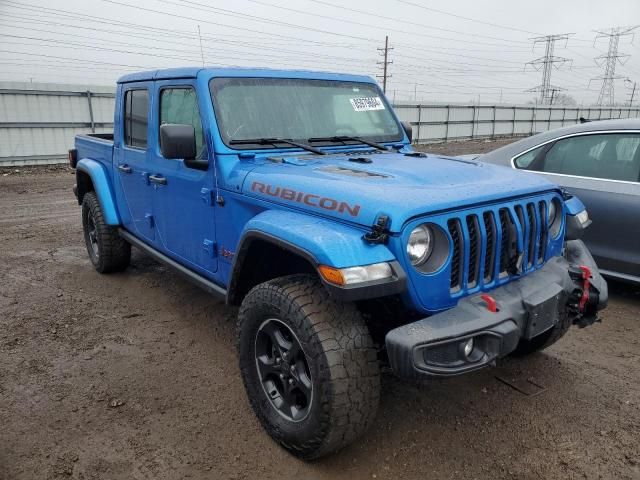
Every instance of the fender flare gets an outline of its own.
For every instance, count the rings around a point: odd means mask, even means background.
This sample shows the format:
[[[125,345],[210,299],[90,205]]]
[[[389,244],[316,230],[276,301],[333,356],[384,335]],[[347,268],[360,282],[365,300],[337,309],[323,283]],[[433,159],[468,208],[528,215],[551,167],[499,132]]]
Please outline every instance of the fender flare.
[[[91,179],[95,192],[104,215],[105,221],[108,225],[117,226],[121,224],[121,222],[115,200],[115,196],[107,170],[101,163],[91,159],[85,158],[78,161],[76,168],[77,172],[82,172],[88,175]]]
[[[405,288],[406,277],[394,255],[386,246],[381,244],[373,245],[366,243],[362,238],[364,231],[355,227],[334,221],[300,213],[281,210],[267,210],[255,216],[246,224],[237,247],[232,266],[228,290],[228,301],[233,302],[246,256],[253,241],[260,240],[272,243],[305,259],[315,268],[324,265],[341,268],[387,262],[391,263],[398,274],[398,282],[388,282],[393,284],[392,289],[384,290],[382,285],[363,285],[359,288],[342,288],[323,282],[332,295],[345,299],[370,298],[374,296],[382,296],[385,292],[394,293]]]

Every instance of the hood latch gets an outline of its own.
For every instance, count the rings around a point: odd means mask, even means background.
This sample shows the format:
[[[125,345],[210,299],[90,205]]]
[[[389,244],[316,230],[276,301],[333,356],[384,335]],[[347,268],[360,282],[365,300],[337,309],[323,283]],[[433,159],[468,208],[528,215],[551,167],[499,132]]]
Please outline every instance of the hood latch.
[[[388,239],[389,233],[388,227],[390,223],[390,219],[388,215],[379,215],[377,218],[376,223],[372,226],[372,230],[364,235],[363,238],[365,241],[371,244],[386,244]]]

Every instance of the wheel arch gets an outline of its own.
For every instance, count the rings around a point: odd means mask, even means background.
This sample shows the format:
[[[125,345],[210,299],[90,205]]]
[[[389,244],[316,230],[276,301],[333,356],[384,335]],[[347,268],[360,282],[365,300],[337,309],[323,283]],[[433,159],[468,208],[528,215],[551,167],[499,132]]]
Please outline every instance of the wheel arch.
[[[244,297],[254,286],[281,276],[302,273],[318,275],[317,270],[318,262],[312,254],[299,247],[267,233],[254,230],[248,230],[241,239],[233,263],[231,276],[227,292],[227,302],[232,305],[239,305]]]
[[[107,225],[116,226],[121,224],[120,218],[116,204],[114,192],[106,168],[100,163],[91,159],[84,158],[78,161],[76,169],[77,195],[78,201],[81,205],[85,194],[91,191],[95,192],[103,212]]]
[[[387,295],[387,290],[368,284],[346,288],[327,283],[318,273],[318,265],[324,265],[336,268],[343,268],[385,262],[395,262],[395,257],[386,245],[370,245],[363,240],[364,230],[352,226],[311,215],[282,210],[268,210],[257,215],[248,222],[237,246],[228,286],[227,302],[231,304],[239,304],[244,296],[253,286],[280,276],[301,273],[310,273],[318,275],[324,286],[334,298],[348,301]],[[404,286],[404,277],[399,283],[394,283],[394,290]]]

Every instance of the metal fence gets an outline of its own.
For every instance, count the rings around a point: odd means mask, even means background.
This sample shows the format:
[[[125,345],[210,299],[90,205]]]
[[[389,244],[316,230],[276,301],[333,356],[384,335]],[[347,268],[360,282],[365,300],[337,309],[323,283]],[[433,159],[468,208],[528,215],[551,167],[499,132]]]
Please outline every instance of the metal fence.
[[[401,120],[411,123],[413,130],[414,143],[428,143],[440,141],[519,136],[523,136],[578,123],[581,117],[590,120],[598,120],[640,117],[640,108],[614,107],[567,107],[524,105],[490,105],[432,104],[398,103],[394,107]]]
[[[113,87],[105,87],[61,84],[45,84],[14,82],[0,82],[0,166],[12,166],[60,163],[66,161],[68,149],[72,147],[75,134],[89,132],[104,133],[112,131],[115,90]]]
[[[89,132],[104,133],[112,131],[115,89],[111,87],[73,85],[0,82],[0,166],[11,166],[60,163],[66,161],[66,151],[72,147],[75,134]],[[640,116],[640,108],[565,107],[502,105],[422,104],[399,102],[394,106],[400,118],[412,124],[415,143],[509,136],[522,136],[576,123],[583,117],[591,120],[636,117]]]

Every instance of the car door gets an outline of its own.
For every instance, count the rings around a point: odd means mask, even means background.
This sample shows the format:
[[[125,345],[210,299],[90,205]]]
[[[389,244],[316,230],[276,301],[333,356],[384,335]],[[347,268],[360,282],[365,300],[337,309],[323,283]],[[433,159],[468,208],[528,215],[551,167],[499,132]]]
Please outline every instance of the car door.
[[[154,131],[153,146],[150,150],[150,179],[153,189],[153,210],[157,228],[157,243],[161,249],[170,256],[200,273],[214,273],[217,269],[214,207],[215,190],[214,168],[211,161],[207,170],[194,169],[185,165],[184,159],[164,158],[160,150],[159,135],[159,126],[164,123],[193,125],[196,133],[196,146],[199,158],[208,159],[209,153],[206,145],[197,96],[194,82],[188,81],[177,84],[173,81],[157,82],[154,109]]]
[[[640,245],[637,240],[640,236],[640,146],[640,132],[629,131],[607,133],[599,132],[582,134],[559,139],[540,151],[544,154],[532,160],[528,168],[546,174],[552,180],[580,198],[587,208],[593,223],[586,231],[584,239],[601,269],[622,276],[640,277]],[[520,165],[527,161],[523,154]],[[516,166],[520,163],[515,159]]]
[[[148,126],[150,113],[149,102],[149,92],[150,82],[129,84],[122,89],[122,95],[120,131],[116,133],[116,141],[114,147],[114,156],[116,163],[114,172],[115,182],[116,194],[123,200],[122,205],[127,209],[122,216],[125,228],[143,238],[153,242],[155,235],[154,220],[152,212],[152,200],[148,177],[149,158],[148,151]]]

